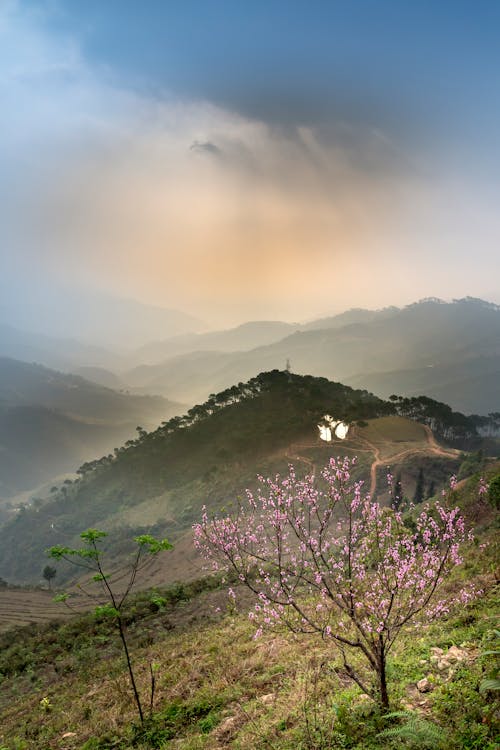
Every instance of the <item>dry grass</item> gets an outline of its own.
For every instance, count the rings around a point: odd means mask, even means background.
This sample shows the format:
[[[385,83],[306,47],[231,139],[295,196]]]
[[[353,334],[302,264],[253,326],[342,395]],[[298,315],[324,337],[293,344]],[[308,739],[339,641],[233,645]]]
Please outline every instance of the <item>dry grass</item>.
[[[426,449],[428,445],[426,432],[423,425],[412,420],[397,416],[387,416],[368,421],[368,427],[357,428],[357,434],[379,448],[382,457],[391,455],[395,453],[396,448],[398,453],[406,448],[419,448]]]
[[[183,725],[168,743],[168,748],[188,750],[213,750],[232,747],[238,750],[299,747],[297,736],[324,730],[325,716],[331,732],[336,718],[332,707],[335,703],[361,706],[364,699],[341,672],[339,656],[332,646],[310,636],[295,636],[288,632],[272,632],[253,640],[254,628],[244,613],[217,615],[212,610],[223,601],[221,591],[203,595],[179,611],[180,626],[168,632],[158,631],[153,645],[133,649],[139,687],[147,705],[149,692],[149,664],[155,664],[157,681],[154,711],[161,712],[173,705],[200,707],[214,719],[207,732],[197,718]],[[11,680],[10,700],[0,723],[0,744],[12,742],[15,736],[26,738],[23,750],[77,750],[90,738],[113,734],[125,736],[136,717],[123,660],[112,657],[103,659],[96,647],[95,657],[79,671],[61,671],[57,681],[44,682],[43,674],[34,680],[30,694],[15,695],[16,680]],[[392,658],[409,669],[420,669],[418,662],[427,641],[437,643],[430,629],[421,627],[400,640]],[[209,609],[221,620],[200,622],[199,618],[208,616]],[[406,666],[408,650],[417,648],[410,668]],[[46,697],[50,708],[45,711],[40,701]],[[411,678],[412,683],[424,674],[416,673]]]

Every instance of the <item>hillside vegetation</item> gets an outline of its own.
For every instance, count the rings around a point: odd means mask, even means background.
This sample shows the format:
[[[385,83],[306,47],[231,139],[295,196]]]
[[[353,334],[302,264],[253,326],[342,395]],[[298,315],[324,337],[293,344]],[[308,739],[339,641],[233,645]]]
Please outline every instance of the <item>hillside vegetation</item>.
[[[113,537],[117,559],[127,539],[146,529],[177,541],[176,549],[188,549],[190,545],[186,534],[198,519],[203,504],[215,510],[236,500],[246,487],[254,486],[256,474],[283,472],[289,463],[297,463],[299,471],[308,472],[334,451],[359,456],[358,477],[371,481],[374,492],[378,466],[383,474],[383,463],[390,459],[387,451],[380,457],[369,435],[363,437],[363,422],[383,416],[398,414],[421,421],[460,447],[480,442],[474,420],[456,414],[447,406],[428,399],[402,399],[385,402],[368,393],[323,379],[272,370],[213,396],[204,404],[193,407],[184,417],[174,417],[151,433],[139,429],[137,438],[129,440],[112,454],[85,463],[78,469],[78,481],[67,480],[59,490],[42,503],[23,510],[0,528],[0,576],[12,583],[38,582],[45,549],[56,543],[71,544],[79,532],[90,526],[117,530]],[[458,451],[440,453],[426,445],[403,446],[399,444],[392,454],[396,463],[418,455],[435,487],[441,486],[446,476],[459,468]],[[318,439],[317,424],[326,412],[353,424],[360,423],[346,441],[327,446]],[[174,567],[177,579],[182,577],[183,564],[193,576],[196,571],[180,554]],[[420,466],[405,470],[404,479],[413,492]]]
[[[347,677],[339,652],[329,644],[309,636],[297,636],[277,628],[254,640],[255,628],[246,615],[253,600],[234,583],[236,603],[215,578],[161,590],[164,602],[157,606],[145,592],[136,596],[127,610],[126,621],[141,691],[147,697],[151,664],[155,666],[156,688],[150,716],[142,726],[137,723],[127,683],[127,673],[112,626],[104,616],[82,615],[64,623],[28,627],[0,635],[0,743],[8,750],[111,750],[150,749],[214,750],[222,748],[292,750],[395,750],[401,748],[432,750],[495,750],[499,727],[497,692],[486,687],[497,672],[498,635],[495,613],[498,603],[494,573],[496,561],[494,507],[485,497],[477,499],[478,480],[476,476],[456,489],[453,498],[461,507],[468,524],[475,525],[477,540],[466,551],[465,563],[455,568],[444,592],[451,602],[462,587],[474,579],[484,592],[474,602],[432,622],[415,622],[401,637],[390,656],[388,677],[394,714],[387,716]],[[487,479],[500,475],[500,463],[489,466]]]

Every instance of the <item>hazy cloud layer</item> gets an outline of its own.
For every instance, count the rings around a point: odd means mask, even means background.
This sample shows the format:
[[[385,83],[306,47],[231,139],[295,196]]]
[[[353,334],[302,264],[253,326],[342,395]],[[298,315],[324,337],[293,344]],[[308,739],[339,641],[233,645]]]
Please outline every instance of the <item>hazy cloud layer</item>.
[[[93,287],[168,307],[180,308],[218,323],[265,317],[305,318],[350,306],[406,302],[425,295],[489,294],[484,281],[493,272],[499,231],[494,205],[494,187],[471,185],[427,162],[422,150],[409,151],[395,136],[362,121],[345,121],[340,117],[302,126],[245,116],[203,100],[184,99],[167,93],[153,96],[133,92],[116,83],[108,70],[91,65],[83,56],[76,38],[55,36],[43,30],[41,13],[8,1],[0,6],[0,63],[4,73],[0,89],[4,112],[1,155],[6,168],[0,183],[4,232],[2,268],[5,276],[35,275],[43,283],[50,280]]]

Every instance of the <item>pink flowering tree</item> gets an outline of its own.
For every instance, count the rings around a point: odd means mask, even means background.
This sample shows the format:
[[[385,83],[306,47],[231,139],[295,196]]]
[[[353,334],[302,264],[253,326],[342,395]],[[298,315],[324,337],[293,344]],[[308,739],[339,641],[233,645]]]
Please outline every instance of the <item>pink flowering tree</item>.
[[[387,708],[389,704],[386,669],[388,655],[402,629],[418,616],[434,617],[447,611],[447,604],[435,594],[453,566],[461,563],[460,547],[469,537],[458,508],[446,509],[444,502],[424,507],[408,528],[399,512],[381,506],[362,493],[362,482],[352,481],[351,474],[353,460],[332,458],[316,481],[315,476],[297,477],[291,466],[287,477],[259,478],[260,486],[256,494],[247,490],[247,502],[234,517],[208,519],[205,509],[201,522],[195,526],[195,543],[200,552],[211,561],[215,569],[229,569],[257,595],[257,603],[249,617],[256,622],[258,636],[264,627],[283,624],[295,632],[316,634],[340,648],[345,671],[363,690]],[[352,664],[352,654],[356,651],[363,656]]]

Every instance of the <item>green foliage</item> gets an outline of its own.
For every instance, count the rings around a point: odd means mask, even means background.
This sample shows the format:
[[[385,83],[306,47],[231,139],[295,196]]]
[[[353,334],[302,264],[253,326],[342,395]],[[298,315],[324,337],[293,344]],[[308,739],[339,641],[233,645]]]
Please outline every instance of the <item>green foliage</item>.
[[[157,610],[163,609],[168,602],[167,598],[158,594],[157,592],[153,592],[150,597],[151,603],[155,606]]]
[[[500,679],[496,678],[487,678],[482,680],[479,686],[479,692],[484,693],[490,691],[495,691],[500,690]]]
[[[492,478],[489,483],[488,498],[492,506],[496,509],[500,508],[500,474],[498,474]]]
[[[143,745],[149,748],[160,748],[170,740],[183,735],[190,728],[196,728],[203,734],[209,734],[220,722],[220,716],[219,711],[222,701],[215,696],[210,702],[204,700],[183,702],[177,701],[170,703],[160,712],[148,718],[142,725],[133,727],[132,746]]]
[[[488,662],[484,665],[487,672],[487,676],[481,680],[479,687],[480,693],[486,693],[490,691],[496,691],[500,690],[500,659],[500,631],[495,629],[488,636],[488,641],[493,643],[496,648],[484,650],[481,655],[484,662]]]
[[[71,554],[72,551],[69,547],[61,545],[55,545],[50,548],[47,552],[52,559],[61,560],[65,556]]]
[[[107,533],[103,531],[91,528],[90,528],[80,534],[80,538],[88,543],[92,544],[100,539],[107,537]]]
[[[54,601],[58,603],[63,603],[67,601],[69,599],[70,595],[67,593],[59,593],[54,597]]]
[[[82,750],[110,750],[114,747],[118,750],[128,750],[132,747],[147,748],[151,750],[165,747],[169,741],[182,736],[191,730],[199,731],[202,735],[209,734],[220,722],[220,702],[215,698],[213,702],[197,701],[175,701],[166,705],[162,711],[149,717],[141,724],[132,725],[128,738],[111,735],[105,735],[100,738],[92,738],[83,745]]]
[[[483,452],[481,450],[462,455],[462,461],[457,475],[458,479],[462,479],[468,477],[481,471],[484,465],[484,459]]]
[[[396,740],[405,747],[417,750],[446,750],[450,747],[448,733],[441,727],[426,719],[417,713],[409,711],[398,711],[385,715],[385,719],[392,720],[396,719],[400,721],[400,725],[393,727],[389,727],[376,735],[382,739],[387,739]]]
[[[112,588],[110,575],[105,572],[103,566],[103,550],[98,544],[107,536],[106,532],[91,528],[80,534],[80,538],[85,542],[86,546],[80,549],[75,549],[58,546],[50,548],[47,552],[50,556],[71,562],[91,572],[91,580],[101,584],[102,591],[107,601],[103,604],[99,602],[95,609],[95,616],[99,619],[106,619],[116,624],[129,674],[131,688],[141,723],[145,721],[142,701],[137,685],[128,645],[123,614],[124,607],[136,579],[137,574],[141,567],[141,557],[143,553],[156,554],[161,551],[171,549],[172,545],[165,539],[160,541],[149,535],[138,536],[135,540],[138,550],[128,572],[124,593]],[[154,695],[155,681],[152,669],[151,672],[151,693],[150,706],[152,711]],[[81,563],[74,560],[75,556],[81,559]],[[94,600],[99,601],[96,595]]]
[[[134,538],[134,542],[136,542],[139,546],[143,547],[147,547],[149,554],[156,554],[161,551],[166,551],[172,549],[173,545],[169,543],[167,539],[158,540],[151,535],[147,534],[143,534],[138,536]]]
[[[94,611],[96,616],[100,618],[114,620],[120,618],[121,614],[119,609],[109,604],[104,605],[98,605]]]
[[[479,692],[478,688],[481,678],[480,666],[476,664],[470,667],[464,666],[458,669],[450,682],[440,686],[434,693],[433,701],[434,711],[437,719],[447,726],[455,746],[467,750],[493,750],[497,747],[495,741],[495,705]]]

